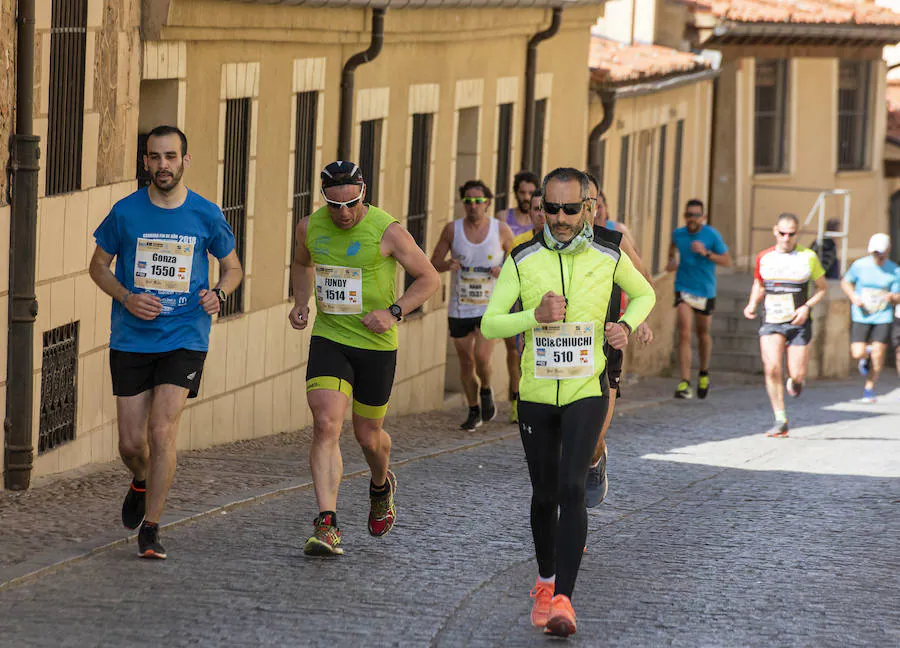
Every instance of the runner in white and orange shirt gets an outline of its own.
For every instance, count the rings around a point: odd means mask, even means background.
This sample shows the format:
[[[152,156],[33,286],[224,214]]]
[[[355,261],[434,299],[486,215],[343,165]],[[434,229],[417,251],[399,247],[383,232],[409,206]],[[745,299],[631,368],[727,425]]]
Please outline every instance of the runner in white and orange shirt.
[[[799,227],[798,217],[788,213],[781,213],[773,229],[777,244],[757,254],[753,287],[744,314],[747,319],[755,319],[759,303],[764,300],[764,319],[759,331],[761,351],[765,374],[766,387],[775,417],[775,426],[765,434],[772,437],[788,437],[788,424],[784,401],[785,388],[792,397],[798,397],[802,391],[808,364],[808,345],[812,337],[811,309],[825,296],[827,288],[824,270],[814,251],[796,244]],[[786,386],[782,384],[783,370],[782,361],[786,348],[788,376]],[[809,284],[815,282],[815,293],[809,297]]]

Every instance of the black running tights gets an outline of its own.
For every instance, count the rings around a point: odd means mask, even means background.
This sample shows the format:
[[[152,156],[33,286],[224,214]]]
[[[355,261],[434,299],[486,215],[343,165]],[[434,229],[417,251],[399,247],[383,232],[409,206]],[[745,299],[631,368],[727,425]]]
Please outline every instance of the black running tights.
[[[531,508],[531,524],[540,577],[556,576],[555,593],[571,597],[585,544],[587,529],[585,490],[588,467],[608,408],[608,396],[581,399],[563,407],[523,401],[518,406],[519,426],[533,489]]]

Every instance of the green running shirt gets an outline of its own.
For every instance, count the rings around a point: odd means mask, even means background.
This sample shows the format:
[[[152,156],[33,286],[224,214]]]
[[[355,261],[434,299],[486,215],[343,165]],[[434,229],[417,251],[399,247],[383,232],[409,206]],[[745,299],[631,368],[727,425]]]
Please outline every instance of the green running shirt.
[[[397,262],[392,256],[383,257],[379,245],[388,226],[397,221],[391,215],[377,207],[369,205],[367,213],[360,222],[350,229],[344,230],[334,225],[325,206],[310,214],[306,242],[315,270],[316,313],[312,334],[346,345],[363,349],[391,351],[398,348],[397,326],[382,334],[373,333],[362,324],[363,316],[372,311],[385,309],[395,302],[396,272]]]

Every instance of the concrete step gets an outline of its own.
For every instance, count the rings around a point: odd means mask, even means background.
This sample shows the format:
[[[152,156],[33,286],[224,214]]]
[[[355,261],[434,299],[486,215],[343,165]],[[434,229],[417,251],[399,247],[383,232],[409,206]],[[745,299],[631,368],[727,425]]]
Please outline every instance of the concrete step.
[[[758,349],[756,353],[739,352],[723,353],[718,353],[714,352],[710,362],[710,372],[724,371],[733,372],[762,374],[763,370],[763,366]]]
[[[746,334],[758,334],[760,323],[759,319],[753,320],[748,320],[741,314],[727,314],[716,312],[713,317],[710,328],[714,340],[725,335]]]
[[[755,333],[751,334],[735,334],[714,336],[713,341],[713,354],[750,353],[759,353],[759,336]]]

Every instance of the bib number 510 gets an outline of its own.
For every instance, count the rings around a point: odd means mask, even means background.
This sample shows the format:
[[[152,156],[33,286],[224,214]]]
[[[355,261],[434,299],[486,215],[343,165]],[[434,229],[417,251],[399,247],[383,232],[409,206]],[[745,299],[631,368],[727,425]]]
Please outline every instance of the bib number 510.
[[[553,361],[556,363],[570,363],[574,362],[574,352],[570,350],[571,351],[553,351]]]

